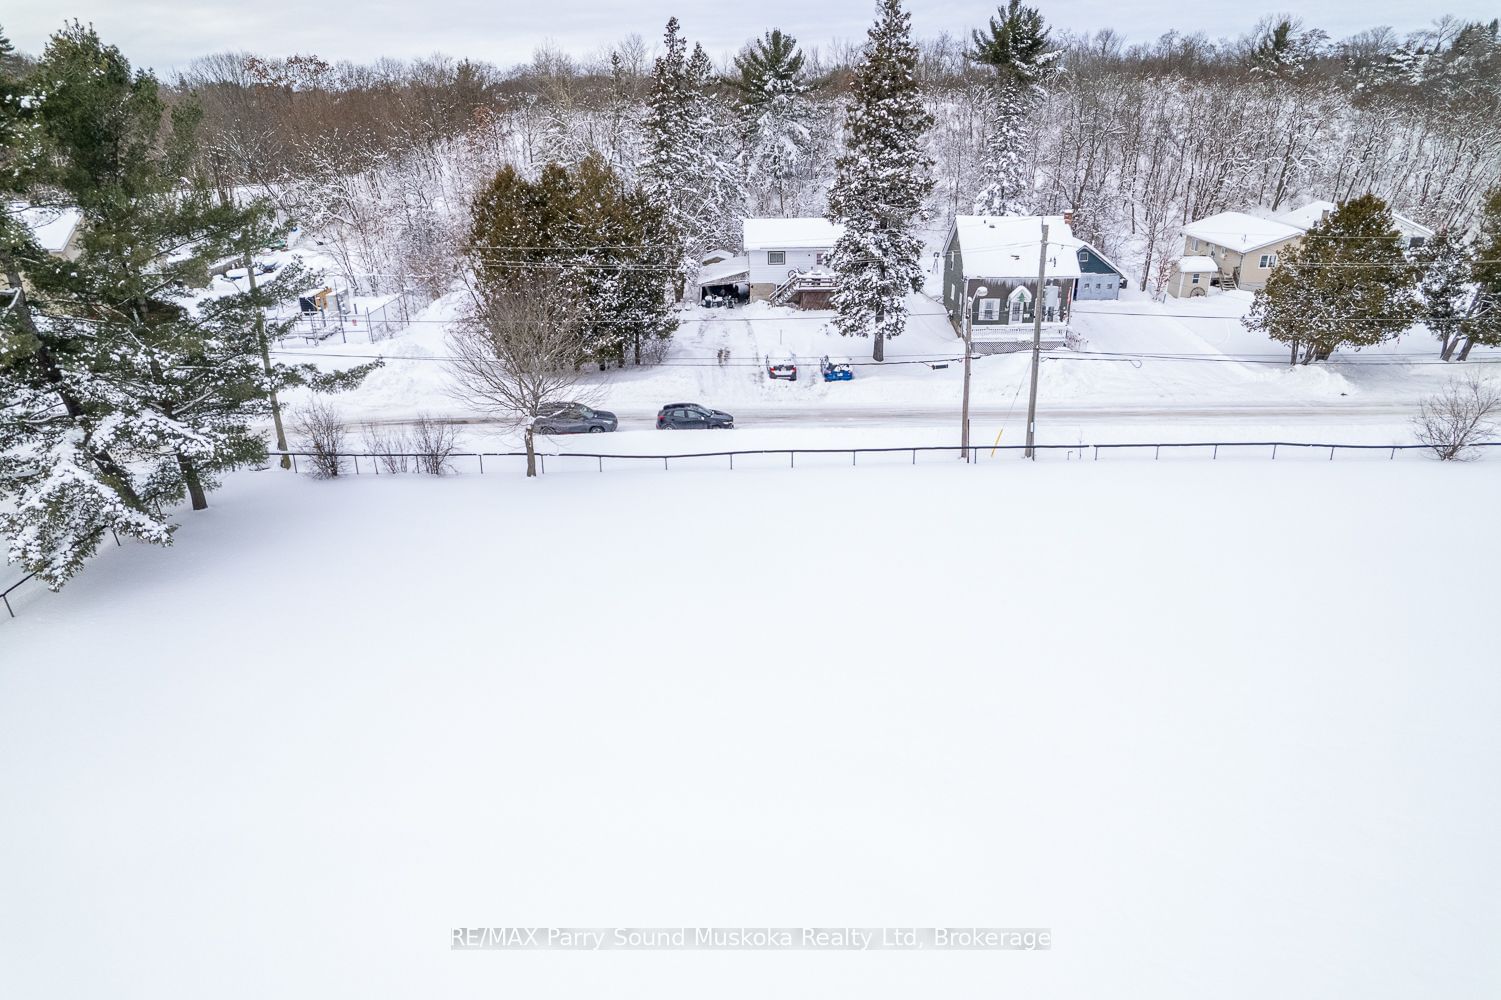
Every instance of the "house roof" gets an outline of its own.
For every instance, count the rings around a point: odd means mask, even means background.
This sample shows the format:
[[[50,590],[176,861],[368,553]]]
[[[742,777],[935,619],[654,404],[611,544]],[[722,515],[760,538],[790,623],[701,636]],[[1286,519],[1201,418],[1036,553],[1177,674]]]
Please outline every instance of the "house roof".
[[[1218,270],[1218,265],[1213,258],[1205,256],[1187,256],[1180,259],[1178,263],[1178,270],[1183,273],[1210,272]]]
[[[1276,217],[1276,221],[1283,222],[1297,227],[1305,231],[1322,221],[1326,214],[1335,210],[1338,206],[1333,202],[1325,200],[1315,200],[1300,208]],[[1393,212],[1392,216],[1398,230],[1409,236],[1422,236],[1430,238],[1435,234],[1434,230],[1402,214]]]
[[[1335,203],[1325,200],[1314,200],[1300,208],[1275,217],[1275,221],[1279,221],[1306,231],[1321,221],[1327,213],[1334,211],[1338,207]]]
[[[714,248],[703,254],[700,259],[701,263],[708,264],[728,260],[738,256],[738,255],[724,248]]]
[[[1061,216],[961,216],[955,218],[953,234],[957,238],[966,277],[995,278],[1036,278],[1041,241],[1041,224],[1045,221],[1049,227],[1048,277],[1065,279],[1081,277],[1076,250],[1086,245],[1074,237],[1071,229]]]
[[[57,254],[63,253],[82,220],[81,212],[75,208],[34,207],[16,203],[11,206],[12,212],[30,229],[34,239],[47,252]]]
[[[730,284],[737,280],[748,279],[749,274],[748,259],[744,256],[734,256],[729,259],[702,266],[699,271],[697,282],[699,286]]]
[[[831,248],[843,233],[844,227],[821,217],[798,218],[743,218],[743,239],[746,250],[817,248]]]
[[[1277,220],[1261,218],[1241,212],[1222,212],[1182,227],[1186,235],[1241,253],[1301,236],[1303,228]]]

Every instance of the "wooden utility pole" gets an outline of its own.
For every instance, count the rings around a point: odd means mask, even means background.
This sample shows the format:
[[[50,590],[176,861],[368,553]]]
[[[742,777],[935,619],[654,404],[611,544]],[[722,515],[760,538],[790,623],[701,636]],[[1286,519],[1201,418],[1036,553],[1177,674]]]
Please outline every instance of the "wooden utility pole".
[[[970,422],[969,415],[970,399],[973,313],[976,300],[988,294],[988,289],[982,285],[965,297],[964,343],[965,347],[961,427],[961,444],[963,457],[966,462],[970,462]]]
[[[277,393],[273,386],[270,393],[271,408],[277,449],[283,453],[280,460],[281,468],[290,469],[291,465],[287,452],[288,448]],[[263,313],[259,306],[253,303],[258,340],[262,355],[263,363],[268,379],[272,377],[273,372],[269,352],[269,345],[265,331]],[[252,251],[248,248],[245,254],[245,264],[247,272],[248,285],[253,301],[257,290],[255,275],[255,264]]]
[[[1045,276],[1048,250],[1048,226],[1045,221],[1041,227],[1041,241],[1038,278],[1034,300],[1034,324],[1026,441],[1024,456],[1035,461],[1035,428],[1040,352],[1041,325],[1044,307]]]

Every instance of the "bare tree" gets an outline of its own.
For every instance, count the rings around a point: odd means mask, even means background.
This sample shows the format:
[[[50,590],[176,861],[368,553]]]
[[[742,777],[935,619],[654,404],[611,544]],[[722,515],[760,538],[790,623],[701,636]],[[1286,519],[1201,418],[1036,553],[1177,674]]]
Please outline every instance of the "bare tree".
[[[362,438],[365,450],[370,454],[379,467],[392,474],[407,472],[409,467],[409,445],[405,435],[400,429],[388,429],[373,423],[367,422],[361,425]]]
[[[455,398],[508,417],[524,426],[528,477],[537,475],[532,423],[547,405],[572,398],[585,353],[581,335],[582,315],[572,291],[550,271],[520,269],[506,282],[471,286],[471,309],[448,335]]]
[[[294,423],[294,431],[303,441],[304,448],[310,454],[312,475],[318,479],[335,478],[343,472],[343,455],[348,454],[345,445],[346,429],[336,410],[328,404],[320,401],[315,401],[307,404],[298,411]]]
[[[449,459],[457,446],[457,429],[453,424],[438,420],[425,413],[418,415],[413,424],[412,449],[418,471],[436,476],[444,475],[454,471]]]
[[[1450,381],[1440,393],[1421,402],[1419,414],[1414,420],[1418,441],[1432,449],[1441,460],[1468,460],[1477,456],[1476,445],[1496,432],[1495,417],[1501,413],[1501,389],[1486,380],[1477,372],[1471,371],[1461,378]]]

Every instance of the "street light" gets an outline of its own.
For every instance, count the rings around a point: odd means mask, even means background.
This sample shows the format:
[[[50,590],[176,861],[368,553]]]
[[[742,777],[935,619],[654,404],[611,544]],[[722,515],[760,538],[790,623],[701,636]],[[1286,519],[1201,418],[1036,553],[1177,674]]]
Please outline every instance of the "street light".
[[[988,295],[988,288],[982,284],[975,288],[966,301],[966,308],[964,328],[965,332],[965,352],[964,363],[961,440],[963,457],[966,462],[970,462],[970,427],[969,414],[972,346],[972,328],[973,316],[976,300]]]

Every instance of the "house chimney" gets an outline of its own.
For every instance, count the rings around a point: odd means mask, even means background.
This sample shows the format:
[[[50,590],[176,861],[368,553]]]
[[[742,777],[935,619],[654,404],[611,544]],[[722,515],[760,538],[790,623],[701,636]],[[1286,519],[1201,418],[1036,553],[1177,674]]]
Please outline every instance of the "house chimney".
[[[1074,210],[1070,208],[1063,211],[1062,216],[1064,224],[1072,227],[1074,216]]]

